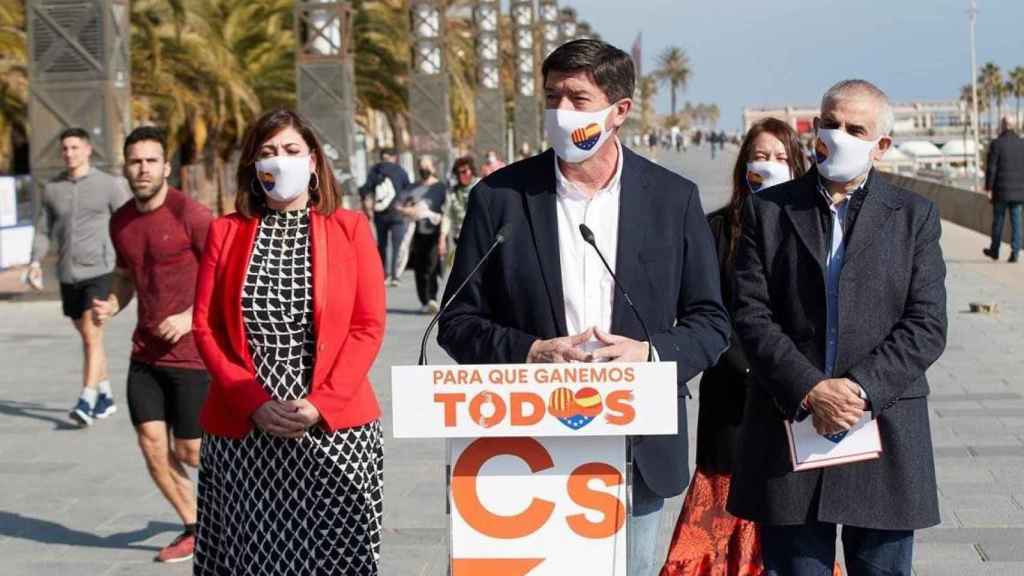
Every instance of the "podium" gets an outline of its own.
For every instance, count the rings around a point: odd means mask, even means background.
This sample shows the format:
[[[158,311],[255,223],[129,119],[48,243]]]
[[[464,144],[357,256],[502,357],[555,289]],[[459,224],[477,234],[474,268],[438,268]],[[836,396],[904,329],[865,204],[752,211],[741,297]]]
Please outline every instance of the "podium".
[[[449,524],[449,555],[451,576],[535,576],[576,573],[592,576],[627,576],[628,524],[631,484],[630,436],[677,433],[676,365],[672,363],[573,363],[555,364],[423,366],[396,366],[392,368],[392,401],[394,438],[444,438],[446,442],[446,493]]]

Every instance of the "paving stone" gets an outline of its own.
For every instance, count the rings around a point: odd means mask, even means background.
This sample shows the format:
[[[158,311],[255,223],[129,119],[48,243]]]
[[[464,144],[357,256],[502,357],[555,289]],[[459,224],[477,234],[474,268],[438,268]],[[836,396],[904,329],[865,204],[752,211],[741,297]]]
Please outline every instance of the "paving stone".
[[[114,576],[177,576],[191,573],[190,565],[162,566],[150,562],[156,549],[171,539],[181,524],[146,475],[124,403],[124,381],[134,309],[113,320],[105,336],[114,388],[124,410],[88,431],[69,427],[65,416],[77,393],[81,351],[56,302],[0,303],[0,388],[6,397],[0,401],[0,574],[74,574]],[[1024,279],[1003,274],[1000,267],[977,263],[982,236],[947,223],[943,227],[943,248],[948,259],[949,333],[946,353],[927,373],[933,390],[929,400],[940,494],[941,526],[919,532],[914,572],[923,575],[1024,575],[1024,562],[1019,551],[1024,540],[1024,421],[1024,298]],[[443,442],[434,440],[396,440],[391,436],[389,366],[414,363],[425,317],[409,313],[417,308],[411,280],[389,292],[388,334],[371,378],[384,411],[385,449],[385,522],[382,553],[384,576],[443,576],[447,570],[447,523],[443,498]],[[715,165],[688,155],[685,172],[701,184],[702,203],[709,212],[728,200],[731,156],[729,152]],[[663,556],[683,498],[669,499],[661,517],[657,548]],[[961,313],[978,297],[1000,302],[1001,314],[995,318]],[[698,399],[687,402],[691,443],[695,432]],[[430,355],[438,363],[447,359],[431,338]],[[662,164],[679,169],[679,161],[662,155]],[[990,561],[981,562],[980,549]]]
[[[962,525],[967,528],[978,527],[1024,527],[1024,511],[1019,508],[991,508],[987,509],[958,509],[954,512]]]
[[[947,482],[966,483],[975,483],[981,485],[990,484],[996,480],[990,471],[984,468],[968,463],[964,463],[955,459],[950,459],[949,462],[937,467],[936,471],[938,483],[941,485]]]
[[[942,543],[922,541],[914,541],[914,558],[926,559],[926,563],[940,563],[944,564],[953,563],[969,564],[973,562],[979,564],[983,561],[975,545],[970,543]]]
[[[939,562],[935,563],[914,561],[914,572],[916,576],[1022,576],[1022,565],[1018,563],[980,563],[976,562],[956,563]]]
[[[987,562],[1019,562],[1024,563],[1024,547],[1020,541],[1003,541],[999,542],[989,542],[978,545],[985,556]]]

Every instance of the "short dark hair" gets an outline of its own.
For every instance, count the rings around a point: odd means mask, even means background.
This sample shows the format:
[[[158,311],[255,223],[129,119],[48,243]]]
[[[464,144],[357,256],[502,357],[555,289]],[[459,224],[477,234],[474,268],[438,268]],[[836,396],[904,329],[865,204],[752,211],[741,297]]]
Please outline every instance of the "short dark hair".
[[[383,148],[379,150],[379,155],[382,160],[386,156],[395,157],[397,156],[396,152],[394,148],[386,147],[388,148]]]
[[[543,61],[542,74],[545,85],[549,72],[554,71],[564,73],[586,73],[605,94],[611,103],[633,96],[636,81],[634,63],[627,53],[603,41],[591,39],[581,39],[562,44]]]
[[[467,155],[457,158],[454,162],[452,168],[452,173],[456,175],[463,166],[468,166],[472,174],[476,176],[477,172],[475,162],[472,156]]]
[[[70,127],[60,132],[59,141],[62,142],[68,138],[78,138],[88,142],[92,142],[89,134],[85,129],[78,127]]]
[[[166,138],[163,130],[154,126],[140,126],[132,131],[126,138],[123,147],[123,153],[127,158],[127,151],[130,146],[136,143],[144,141],[151,141],[159,143],[166,158]]]

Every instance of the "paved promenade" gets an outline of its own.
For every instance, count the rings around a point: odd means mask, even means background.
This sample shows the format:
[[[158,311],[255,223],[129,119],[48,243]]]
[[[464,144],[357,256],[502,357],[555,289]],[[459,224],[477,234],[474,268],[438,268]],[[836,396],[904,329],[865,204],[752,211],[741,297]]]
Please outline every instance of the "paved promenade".
[[[0,575],[190,575],[190,565],[164,566],[152,564],[151,557],[181,529],[177,519],[149,480],[138,452],[124,402],[124,381],[134,309],[117,318],[106,336],[113,382],[122,411],[90,430],[76,430],[65,416],[78,391],[81,350],[56,301],[0,303]],[[918,535],[915,568],[918,575],[1024,575],[1024,372],[1024,268],[992,263],[981,256],[982,235],[948,224],[944,226],[943,246],[949,267],[949,346],[930,374],[933,392],[930,400],[943,523]],[[393,576],[446,574],[442,441],[396,441],[390,438],[390,418],[386,413],[384,575]],[[391,365],[415,362],[419,337],[427,319],[418,314],[410,275],[402,287],[389,292],[388,338],[372,376],[385,411],[389,409],[388,371]],[[659,151],[660,163],[687,174],[701,184],[705,207],[712,210],[725,202],[733,154],[728,151],[712,163],[706,147],[683,156]],[[995,302],[1000,310],[995,316],[968,313],[970,302]],[[670,534],[679,503],[675,498],[663,518],[662,546]],[[689,405],[692,440],[696,418],[696,401]],[[430,357],[439,362],[445,357],[435,346]]]

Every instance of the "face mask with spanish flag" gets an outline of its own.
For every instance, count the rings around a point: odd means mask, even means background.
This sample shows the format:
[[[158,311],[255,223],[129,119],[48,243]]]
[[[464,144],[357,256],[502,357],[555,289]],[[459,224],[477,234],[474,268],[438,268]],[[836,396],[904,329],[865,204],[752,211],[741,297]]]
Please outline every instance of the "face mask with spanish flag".
[[[614,105],[596,112],[586,112],[573,110],[545,109],[545,126],[546,138],[560,159],[569,163],[581,163],[595,154],[611,134],[605,127],[605,122]]]

